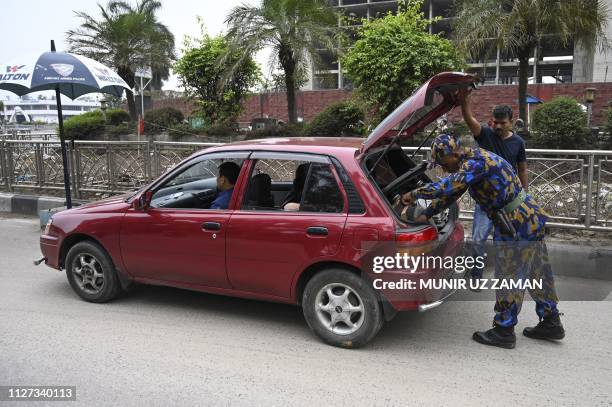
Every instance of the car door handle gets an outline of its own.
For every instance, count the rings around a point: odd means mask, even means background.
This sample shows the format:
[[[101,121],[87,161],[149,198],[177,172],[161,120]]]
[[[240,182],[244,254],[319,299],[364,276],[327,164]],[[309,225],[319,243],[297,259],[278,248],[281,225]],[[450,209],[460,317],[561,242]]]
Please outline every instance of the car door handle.
[[[326,227],[322,227],[316,226],[318,227],[311,226],[313,227],[308,227],[306,231],[308,235],[314,235],[327,236],[328,234],[328,230]]]
[[[202,228],[205,230],[213,231],[217,231],[221,229],[221,224],[218,222],[205,222],[202,224]]]

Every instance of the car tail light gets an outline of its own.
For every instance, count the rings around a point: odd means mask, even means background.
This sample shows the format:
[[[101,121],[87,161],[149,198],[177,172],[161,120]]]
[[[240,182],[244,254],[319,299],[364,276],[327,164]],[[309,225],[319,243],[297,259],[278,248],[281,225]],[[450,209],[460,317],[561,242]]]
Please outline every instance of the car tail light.
[[[402,255],[406,254],[409,256],[418,256],[431,250],[434,246],[438,235],[437,230],[433,227],[428,227],[418,231],[397,231],[395,236],[396,240],[397,252]]]
[[[424,229],[417,231],[400,231],[396,232],[396,242],[408,242],[417,243],[431,241],[435,241],[437,238],[437,230],[431,226]]]

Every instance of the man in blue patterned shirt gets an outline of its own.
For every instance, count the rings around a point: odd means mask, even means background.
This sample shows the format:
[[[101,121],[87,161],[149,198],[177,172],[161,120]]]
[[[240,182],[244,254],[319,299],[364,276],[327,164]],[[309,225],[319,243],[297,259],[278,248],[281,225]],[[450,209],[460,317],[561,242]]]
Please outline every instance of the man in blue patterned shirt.
[[[496,277],[519,279],[540,277],[544,284],[543,288],[528,290],[536,303],[536,310],[541,322],[535,327],[523,330],[525,336],[538,339],[563,339],[564,333],[557,308],[558,299],[554,287],[554,281],[544,241],[544,230],[548,215],[531,196],[525,193],[516,173],[507,161],[493,153],[481,148],[463,148],[455,137],[443,134],[434,139],[431,150],[432,160],[443,167],[451,175],[402,195],[402,202],[408,205],[419,199],[433,200],[417,221],[424,222],[457,200],[467,191],[494,222],[494,239],[496,243]],[[495,316],[492,330],[474,333],[473,339],[481,343],[506,348],[514,348],[516,341],[514,330],[522,304],[524,289],[496,290]]]

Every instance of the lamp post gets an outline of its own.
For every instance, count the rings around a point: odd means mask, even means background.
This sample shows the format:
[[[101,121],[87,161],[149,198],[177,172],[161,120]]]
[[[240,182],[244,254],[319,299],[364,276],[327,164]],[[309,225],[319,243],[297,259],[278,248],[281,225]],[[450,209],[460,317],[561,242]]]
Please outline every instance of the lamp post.
[[[592,105],[595,99],[595,94],[597,90],[596,88],[586,88],[585,91],[585,102],[587,106],[587,127],[590,128],[592,115]]]

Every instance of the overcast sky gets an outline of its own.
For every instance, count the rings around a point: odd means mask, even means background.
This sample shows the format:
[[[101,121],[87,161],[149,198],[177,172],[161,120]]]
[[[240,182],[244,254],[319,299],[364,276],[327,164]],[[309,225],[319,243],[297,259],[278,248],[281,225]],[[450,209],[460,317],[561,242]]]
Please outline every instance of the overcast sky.
[[[98,3],[106,5],[108,1],[84,0],[32,0],[10,1],[2,0],[2,7],[0,11],[0,26],[4,34],[0,46],[0,64],[5,65],[4,61],[10,62],[20,55],[42,52],[49,50],[51,38],[55,40],[57,50],[63,52],[66,48],[65,34],[67,30],[78,27],[81,20],[74,15],[75,10],[84,11],[93,16],[99,16]],[[252,4],[259,4],[260,0],[161,0],[163,6],[157,18],[168,27],[175,37],[178,55],[185,35],[196,36],[200,32],[196,16],[202,17],[209,34],[214,35],[221,33],[226,29],[223,23],[232,8],[243,3]],[[178,82],[173,75],[164,85],[163,89],[179,89]],[[267,53],[264,52],[256,57],[265,73]],[[16,95],[0,90],[0,96],[3,100],[7,94],[14,100]],[[126,0],[134,4],[137,0]]]

